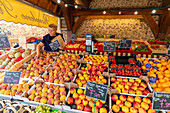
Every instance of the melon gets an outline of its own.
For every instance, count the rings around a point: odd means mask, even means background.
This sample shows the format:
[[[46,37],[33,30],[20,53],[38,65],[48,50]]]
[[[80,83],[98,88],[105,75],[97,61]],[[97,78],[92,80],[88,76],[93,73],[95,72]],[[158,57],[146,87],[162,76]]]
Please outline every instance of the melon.
[[[15,56],[15,58],[17,58],[21,55],[23,54],[21,53],[16,53]]]

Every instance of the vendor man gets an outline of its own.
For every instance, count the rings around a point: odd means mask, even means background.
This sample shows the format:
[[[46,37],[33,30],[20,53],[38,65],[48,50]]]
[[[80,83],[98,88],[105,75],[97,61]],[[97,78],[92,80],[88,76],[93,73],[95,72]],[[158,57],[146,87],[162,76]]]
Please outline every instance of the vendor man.
[[[40,55],[41,50],[44,45],[44,50],[48,51],[52,51],[51,47],[49,45],[54,38],[60,35],[62,38],[60,39],[64,42],[64,39],[62,34],[57,33],[57,25],[53,24],[50,24],[48,27],[48,34],[44,36],[42,40],[37,46],[37,53],[36,57],[39,57]],[[60,48],[56,51],[60,51],[58,50],[60,49],[64,49],[65,45],[65,43],[59,44],[61,45]]]

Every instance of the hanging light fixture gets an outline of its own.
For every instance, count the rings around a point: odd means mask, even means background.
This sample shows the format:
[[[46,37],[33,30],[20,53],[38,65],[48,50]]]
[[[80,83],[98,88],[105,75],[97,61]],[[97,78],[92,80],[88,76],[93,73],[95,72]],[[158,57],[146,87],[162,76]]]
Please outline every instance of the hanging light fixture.
[[[61,0],[57,0],[57,3],[61,3]]]
[[[76,4],[75,6],[76,10],[78,7]]]
[[[153,11],[152,9],[152,13],[156,13],[156,12],[155,8]]]
[[[103,11],[103,14],[106,14],[106,11]]]
[[[121,14],[121,11],[119,11],[119,14]]]
[[[65,7],[68,7],[68,4],[65,4]]]
[[[136,15],[139,13],[136,11],[133,13]]]

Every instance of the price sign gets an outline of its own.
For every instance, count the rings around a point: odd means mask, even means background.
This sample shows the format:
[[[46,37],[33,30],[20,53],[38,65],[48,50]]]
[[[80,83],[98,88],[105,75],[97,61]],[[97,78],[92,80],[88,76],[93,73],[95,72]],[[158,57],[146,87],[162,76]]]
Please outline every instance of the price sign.
[[[167,55],[170,55],[170,46],[168,49]]]
[[[56,40],[51,43],[49,45],[54,52],[56,50],[61,46],[58,40]]]
[[[110,35],[110,38],[115,38],[115,35]]]
[[[88,81],[87,82],[85,94],[85,96],[91,97],[99,100],[106,101],[107,93],[108,89],[108,85],[105,85],[94,82]]]
[[[22,72],[6,72],[3,80],[3,84],[19,84],[21,73]]]
[[[104,42],[103,50],[106,51],[115,51],[116,45],[116,43],[114,42]]]
[[[161,110],[170,111],[170,93],[155,92],[153,92],[153,103],[152,101],[153,105],[152,103],[152,109],[157,110]]]
[[[120,47],[123,48],[131,48],[132,42],[132,40],[121,40],[120,43]]]
[[[9,37],[4,36],[2,37],[0,37],[0,48],[11,48],[10,45],[8,38]]]

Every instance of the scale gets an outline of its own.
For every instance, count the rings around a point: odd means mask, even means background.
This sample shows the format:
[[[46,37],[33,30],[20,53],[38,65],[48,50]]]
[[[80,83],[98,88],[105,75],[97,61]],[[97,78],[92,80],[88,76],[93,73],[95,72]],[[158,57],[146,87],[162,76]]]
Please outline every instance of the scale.
[[[93,49],[92,35],[93,34],[86,34],[86,52],[92,53]]]

